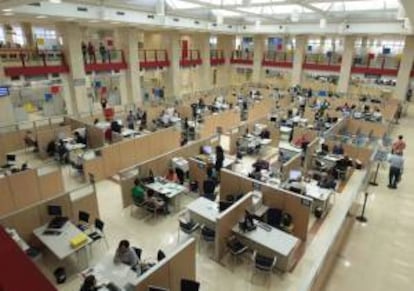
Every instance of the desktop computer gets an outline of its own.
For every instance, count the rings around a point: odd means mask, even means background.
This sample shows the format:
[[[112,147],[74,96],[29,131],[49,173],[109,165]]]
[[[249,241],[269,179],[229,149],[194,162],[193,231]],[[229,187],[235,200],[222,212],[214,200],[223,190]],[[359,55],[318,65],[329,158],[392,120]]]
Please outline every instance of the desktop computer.
[[[48,225],[48,229],[59,229],[61,228],[65,225],[68,220],[68,218],[62,216],[62,210],[61,206],[53,205],[48,205],[47,210],[48,208],[48,215],[54,217],[49,223]]]

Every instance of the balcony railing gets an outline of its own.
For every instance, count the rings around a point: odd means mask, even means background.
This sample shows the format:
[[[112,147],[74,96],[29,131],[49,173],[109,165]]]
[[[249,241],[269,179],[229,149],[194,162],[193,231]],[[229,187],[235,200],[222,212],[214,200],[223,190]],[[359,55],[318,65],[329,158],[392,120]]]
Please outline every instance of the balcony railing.
[[[263,58],[262,63],[263,66],[272,67],[278,67],[291,68],[293,65],[293,54],[291,53],[286,52],[266,51],[264,54]]]
[[[342,57],[340,54],[335,53],[331,53],[325,54],[319,53],[317,54],[306,54],[303,66],[304,69],[310,70],[325,71],[336,72],[340,72]]]
[[[374,54],[369,54],[365,55],[354,56],[353,63],[351,72],[355,74],[373,74],[380,75],[397,76],[400,64],[400,58],[396,56],[380,55],[375,56]]]
[[[10,77],[14,77],[22,75],[40,75],[60,73],[66,73],[70,71],[66,63],[63,52],[59,50],[43,50],[21,49],[0,49],[0,55],[4,68],[5,74]]]
[[[230,63],[234,64],[253,65],[253,52],[238,50],[233,50],[232,53],[230,61]]]
[[[114,50],[108,50],[104,51],[96,50],[92,54],[86,53],[83,57],[86,72],[97,71],[109,71],[113,70],[118,71],[127,68],[127,64],[122,50],[112,49]]]
[[[200,65],[202,64],[202,58],[201,60],[200,50],[190,49],[192,50],[187,50],[186,53],[183,51],[182,50],[182,55],[180,61],[180,66],[182,67],[186,67]]]
[[[170,66],[170,62],[168,56],[168,54],[166,50],[159,50],[151,49],[147,50],[145,49],[141,49],[143,50],[139,50],[139,64],[141,69],[151,69],[168,67]]]
[[[225,63],[224,50],[210,50],[210,63],[213,66],[226,64]]]

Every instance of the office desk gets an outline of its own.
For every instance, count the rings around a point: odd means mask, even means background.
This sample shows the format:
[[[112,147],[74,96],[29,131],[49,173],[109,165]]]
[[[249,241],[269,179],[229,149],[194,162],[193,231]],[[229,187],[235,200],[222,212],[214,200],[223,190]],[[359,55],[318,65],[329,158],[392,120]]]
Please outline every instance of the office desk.
[[[315,203],[314,203],[313,207],[319,206],[319,204],[322,208],[323,214],[324,217],[326,215],[328,208],[329,203],[329,199],[334,193],[334,191],[330,189],[326,189],[322,188],[317,185],[317,181],[312,181],[310,182],[305,184],[305,188],[306,196],[308,196],[314,199]]]
[[[116,265],[113,261],[114,254],[107,253],[94,267],[87,269],[80,273],[80,277],[84,278],[89,275],[94,275],[97,281],[97,285],[107,284],[107,283],[111,282],[120,288],[125,288],[121,290],[128,290],[129,286],[137,286],[140,273],[132,270],[130,266],[121,263]],[[110,290],[104,287],[99,291]]]
[[[276,267],[283,271],[288,271],[292,265],[294,249],[300,244],[300,240],[292,235],[270,226],[270,232],[257,225],[258,221],[254,220],[257,226],[255,230],[248,232],[242,232],[237,225],[232,228],[232,231],[247,245],[257,250],[261,254],[269,256],[277,256],[277,260]]]
[[[151,183],[144,186],[149,189],[150,189],[159,194],[171,200],[175,210],[177,211],[180,208],[178,196],[183,193],[187,191],[187,188],[179,184],[167,181],[163,182],[157,180],[153,183]]]
[[[202,224],[205,224],[214,229],[216,224],[216,220],[219,214],[218,204],[211,200],[201,197],[188,204],[186,207],[190,215],[191,219]]]
[[[62,260],[71,255],[82,249],[93,241],[88,237],[86,243],[76,248],[72,248],[70,244],[70,240],[76,236],[82,233],[72,222],[68,221],[59,231],[62,233],[58,235],[44,235],[43,233],[47,228],[47,224],[35,229],[33,232],[38,239],[60,260]]]
[[[282,141],[280,141],[279,146],[280,149],[282,149],[293,152],[298,153],[302,152],[302,149],[293,145],[288,142]]]
[[[141,134],[139,133],[141,132],[131,129],[127,128],[123,128],[121,134],[122,136],[126,138],[127,137],[133,137]]]

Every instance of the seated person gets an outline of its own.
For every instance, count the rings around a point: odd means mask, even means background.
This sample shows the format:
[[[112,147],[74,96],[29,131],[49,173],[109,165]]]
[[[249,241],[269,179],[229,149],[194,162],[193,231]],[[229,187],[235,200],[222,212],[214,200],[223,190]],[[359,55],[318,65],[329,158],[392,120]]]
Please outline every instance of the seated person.
[[[336,155],[343,155],[344,153],[344,149],[341,143],[337,143],[337,145],[336,143],[332,150],[332,153]]]
[[[23,163],[20,170],[23,171],[27,170],[28,168],[28,164],[27,163]]]
[[[249,177],[253,179],[258,180],[260,181],[261,179],[261,168],[259,167],[255,167],[254,171],[253,172],[249,174]]]
[[[259,158],[258,158],[255,163],[254,162],[252,166],[255,168],[259,168],[260,170],[264,169],[262,170],[268,170],[270,166],[269,162],[265,160],[263,160]]]
[[[82,285],[80,291],[97,291],[102,288],[102,286],[98,286],[97,283],[96,279],[94,275],[89,275],[87,276],[86,276]]]
[[[263,139],[270,139],[270,131],[266,129],[264,129],[260,134],[259,136]]]
[[[147,195],[148,196],[146,201],[151,204],[155,206],[156,211],[161,210],[164,214],[168,214],[169,213],[168,206],[166,202],[160,198],[159,198],[154,195],[154,191],[150,190],[148,190]]]
[[[122,132],[122,126],[115,120],[114,119],[111,123],[111,130],[115,132],[120,133]]]
[[[26,146],[29,147],[34,147],[36,151],[38,148],[38,144],[36,140],[33,136],[31,131],[27,131],[25,136],[24,137],[24,141]]]
[[[321,153],[326,155],[327,154],[329,153],[329,147],[326,143],[322,143],[321,148]]]
[[[138,178],[134,180],[134,186],[132,189],[132,194],[134,201],[140,203],[145,201],[145,190],[140,180]]]
[[[169,168],[167,173],[165,177],[165,179],[171,182],[178,183],[178,179],[177,175],[174,170],[173,168]]]
[[[318,184],[319,186],[320,187],[326,189],[333,189],[333,191],[336,187],[336,185],[335,174],[331,170],[328,174],[322,177]]]
[[[294,226],[292,216],[288,213],[283,211],[280,225],[280,229],[288,233],[291,233],[293,230]]]
[[[136,119],[132,111],[129,111],[129,113],[127,117],[126,118],[127,125],[129,129],[134,130],[134,124]]]
[[[216,181],[213,176],[213,169],[209,168],[207,171],[207,179],[203,181],[203,193],[205,197],[211,200],[213,200],[215,199],[215,195]]]
[[[86,140],[85,138],[81,136],[79,132],[75,131],[74,134],[75,138],[74,139],[77,144],[82,144],[86,145]]]
[[[160,120],[162,124],[163,125],[165,126],[170,124],[170,117],[167,113],[163,111],[161,115]]]
[[[114,261],[115,265],[116,264],[122,263],[132,267],[137,265],[139,263],[139,259],[137,255],[134,250],[130,247],[130,244],[128,240],[121,240],[115,254]]]
[[[377,121],[381,121],[382,119],[382,114],[379,108],[378,108],[374,111],[373,116],[373,118]]]
[[[53,140],[49,142],[47,146],[46,151],[49,157],[53,157],[55,155],[56,149],[56,144],[55,140]]]
[[[63,140],[59,140],[59,143],[57,149],[58,158],[61,163],[66,162],[66,161],[68,157],[68,151],[65,145]]]
[[[299,137],[299,138],[294,141],[294,145],[297,147],[303,148],[305,144],[309,144],[309,141],[306,134],[304,134]]]
[[[341,179],[339,178],[345,179],[348,167],[352,167],[353,165],[352,161],[350,160],[348,156],[343,156],[345,157],[338,161],[337,161],[335,165],[333,174],[336,179]]]

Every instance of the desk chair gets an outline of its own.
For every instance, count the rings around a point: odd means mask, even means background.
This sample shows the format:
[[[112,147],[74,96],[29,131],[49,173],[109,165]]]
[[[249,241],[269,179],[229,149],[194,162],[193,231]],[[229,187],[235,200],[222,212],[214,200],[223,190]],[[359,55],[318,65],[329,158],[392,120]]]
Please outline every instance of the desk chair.
[[[279,228],[281,223],[282,217],[282,210],[277,208],[269,208],[267,214],[267,224],[276,228]]]
[[[84,211],[79,211],[78,216],[78,222],[77,226],[80,230],[84,231],[89,228],[89,222],[90,214]]]
[[[271,273],[276,265],[277,261],[277,257],[276,256],[272,257],[274,258],[265,256],[258,254],[256,250],[255,250],[252,256],[252,257],[254,264],[254,271],[260,271],[266,274],[271,274]]]
[[[227,246],[229,249],[231,254],[234,261],[248,250],[248,247],[241,243],[235,236],[231,236],[228,240],[227,242]]]
[[[132,217],[132,211],[134,206],[138,208],[145,209],[145,206],[147,202],[144,198],[144,200],[140,200],[136,198],[133,195],[132,197],[133,201],[133,205],[131,205],[130,210],[130,214]]]
[[[203,241],[209,244],[213,244],[214,246],[215,241],[215,237],[216,235],[215,230],[209,228],[205,226],[202,226],[201,231],[201,237]],[[201,243],[200,246],[201,248]]]
[[[200,286],[200,283],[192,280],[185,279],[181,279],[181,291],[198,291]]]
[[[162,250],[158,250],[157,255],[157,261],[159,262],[163,260],[166,256],[164,252]]]
[[[180,231],[188,235],[193,235],[197,230],[200,226],[200,224],[195,222],[191,220],[190,221],[186,221],[183,217],[180,217],[179,220],[178,239],[179,242],[180,238]]]
[[[94,230],[93,232],[89,234],[89,236],[92,240],[92,244],[98,241],[103,240],[104,240],[105,243],[107,248],[109,248],[109,245],[106,239],[106,237],[104,233],[104,222],[101,220],[97,218],[96,217],[94,226]]]

